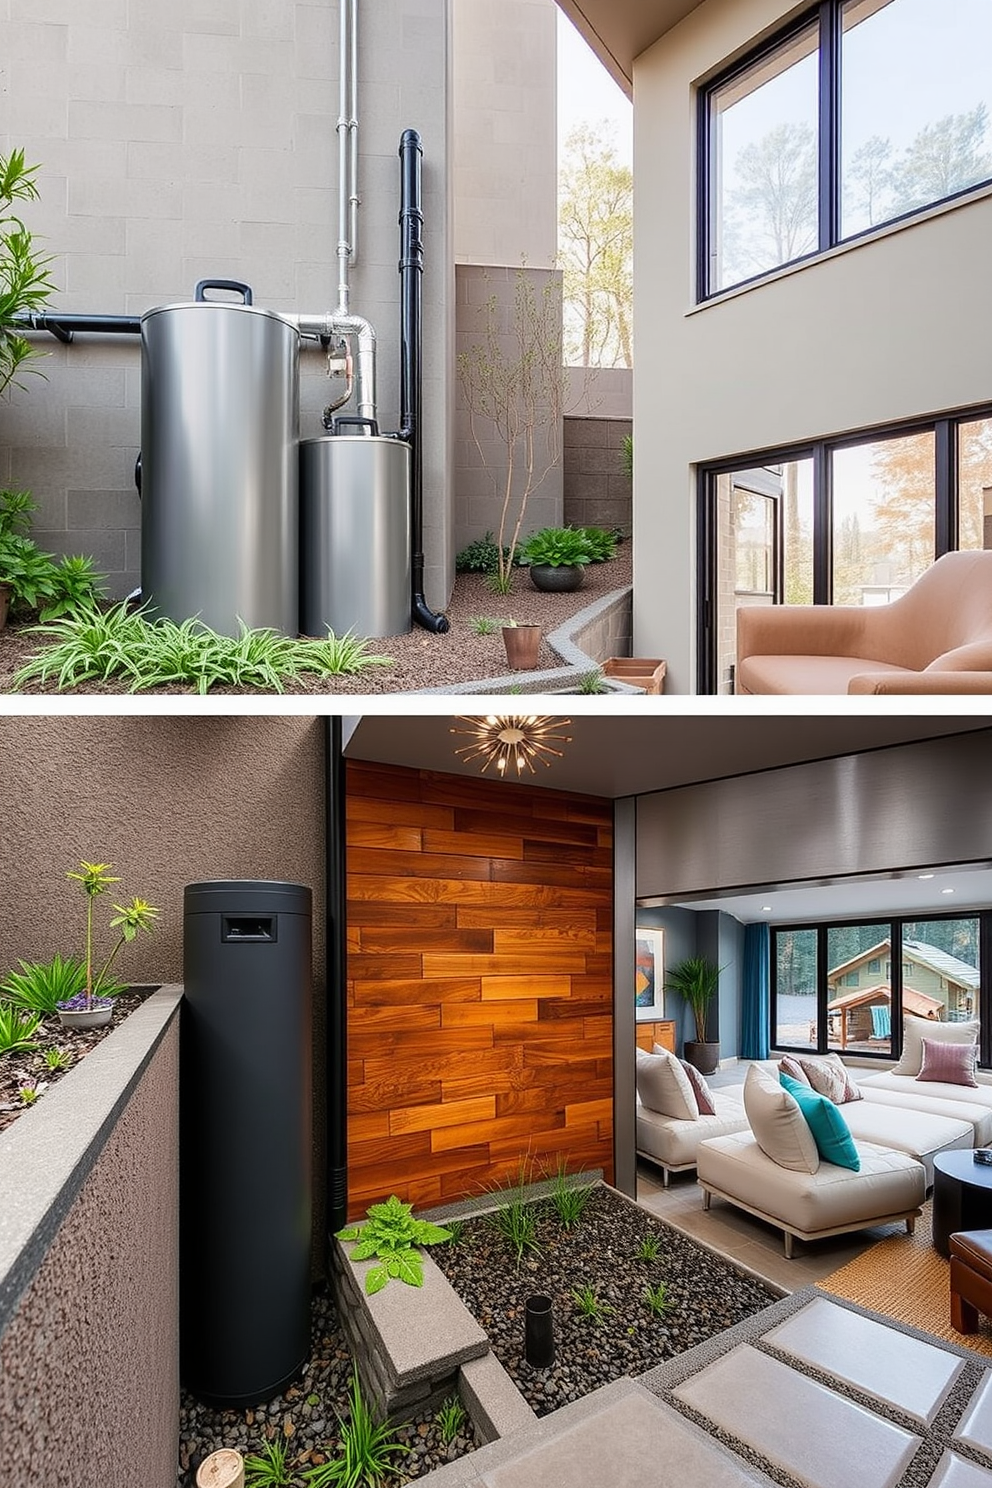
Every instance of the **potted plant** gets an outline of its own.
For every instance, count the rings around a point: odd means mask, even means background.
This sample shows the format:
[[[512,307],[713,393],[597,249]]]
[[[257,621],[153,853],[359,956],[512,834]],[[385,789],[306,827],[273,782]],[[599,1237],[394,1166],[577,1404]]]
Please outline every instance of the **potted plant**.
[[[721,969],[704,957],[698,956],[685,959],[673,967],[666,978],[665,987],[681,995],[693,1014],[696,1036],[696,1040],[686,1040],[684,1046],[685,1058],[703,1074],[712,1074],[719,1065],[719,1043],[706,1039],[706,1024],[709,1007],[718,990]]]
[[[568,527],[547,527],[530,535],[521,546],[522,557],[530,566],[530,578],[535,587],[546,592],[569,592],[578,589],[583,582],[585,565],[592,561],[592,553],[584,529]]]
[[[528,670],[537,668],[542,631],[541,626],[534,624],[519,624],[515,619],[508,619],[502,622],[502,633],[508,664],[512,670]]]
[[[93,938],[94,900],[120,880],[109,873],[113,865],[82,861],[79,871],[68,871],[68,880],[79,883],[86,896],[85,988],[75,995],[57,1004],[57,1012],[63,1025],[80,1028],[104,1026],[111,1018],[114,1004],[112,996],[104,995],[110,986],[110,970],[123,945],[134,940],[140,931],[151,932],[159,910],[137,896],[127,905],[112,905],[116,913],[109,923],[111,929],[119,932],[116,942],[94,977]]]

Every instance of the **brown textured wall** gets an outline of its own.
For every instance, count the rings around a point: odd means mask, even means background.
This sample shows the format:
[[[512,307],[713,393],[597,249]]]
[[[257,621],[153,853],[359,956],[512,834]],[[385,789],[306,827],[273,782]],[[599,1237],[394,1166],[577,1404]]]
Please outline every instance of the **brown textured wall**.
[[[0,849],[7,868],[0,921],[0,974],[23,959],[40,959],[82,949],[85,907],[81,892],[64,877],[82,859],[113,862],[122,896],[141,895],[162,910],[155,932],[124,948],[117,965],[125,981],[182,982],[183,885],[202,878],[273,878],[310,884],[314,892],[314,1049],[323,1049],[325,968],[324,929],[323,721],[309,717],[82,716],[0,717]],[[315,1120],[315,1237],[323,1233],[323,1120]],[[323,1110],[323,1065],[314,1062],[315,1109]],[[110,894],[97,901],[97,923],[106,935]]]
[[[178,1439],[178,1020],[174,1020],[54,1239],[0,1344],[0,1457],[3,1482],[17,1488],[38,1482],[58,1483],[61,1488],[131,1488],[138,1482],[164,1488],[175,1480]]]
[[[420,1206],[436,1205],[517,1173],[522,1156],[554,1166],[560,1153],[571,1167],[601,1167],[612,1178],[612,803],[530,787],[350,762],[348,767],[349,1099],[349,1198],[353,1214],[392,1191]]]

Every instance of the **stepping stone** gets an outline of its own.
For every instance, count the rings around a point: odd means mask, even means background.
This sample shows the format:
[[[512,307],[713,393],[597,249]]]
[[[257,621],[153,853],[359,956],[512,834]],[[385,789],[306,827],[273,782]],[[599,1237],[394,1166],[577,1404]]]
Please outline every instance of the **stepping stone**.
[[[750,1470],[716,1442],[643,1389],[638,1388],[621,1399],[590,1413],[576,1424],[519,1453],[499,1467],[483,1469],[482,1480],[487,1488],[600,1488],[610,1484],[631,1488],[686,1488],[687,1484],[705,1484],[707,1488],[758,1488],[769,1481]],[[552,1430],[553,1416],[540,1423],[545,1430]],[[501,1445],[512,1449],[512,1437]],[[595,1395],[586,1399],[591,1406]]]
[[[954,1434],[954,1439],[968,1443],[992,1456],[992,1372],[986,1372]]]
[[[841,1396],[786,1365],[748,1345],[739,1345],[678,1387],[673,1396],[810,1488],[850,1488],[856,1484],[871,1484],[873,1488],[894,1488],[922,1439]]]
[[[765,1335],[764,1341],[873,1398],[899,1408],[922,1426],[931,1424],[965,1362],[960,1357],[824,1299],[817,1299]]]
[[[944,1453],[928,1488],[992,1488],[992,1472],[949,1451]]]

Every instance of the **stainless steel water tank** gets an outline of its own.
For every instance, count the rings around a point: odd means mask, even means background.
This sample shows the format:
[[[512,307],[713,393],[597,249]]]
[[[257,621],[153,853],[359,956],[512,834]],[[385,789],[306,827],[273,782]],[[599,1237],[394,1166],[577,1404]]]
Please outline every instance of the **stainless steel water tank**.
[[[296,636],[299,622],[298,527],[299,338],[297,328],[281,315],[253,306],[249,287],[229,281],[205,281],[197,286],[195,301],[155,308],[142,316],[142,417],[141,421],[142,595],[158,614],[180,622],[194,615],[222,634],[237,635],[239,621]],[[204,291],[222,287],[242,292],[243,302],[206,299]]]
[[[329,627],[337,636],[349,631],[368,638],[402,634],[411,630],[410,448],[405,442],[381,436],[334,434],[300,442],[301,629],[307,635],[324,635]]]

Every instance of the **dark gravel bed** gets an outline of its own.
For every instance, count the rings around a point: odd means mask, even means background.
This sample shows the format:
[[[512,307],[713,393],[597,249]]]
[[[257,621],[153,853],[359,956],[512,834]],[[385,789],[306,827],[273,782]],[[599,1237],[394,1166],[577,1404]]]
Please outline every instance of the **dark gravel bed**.
[[[623,1375],[635,1376],[739,1322],[777,1301],[777,1294],[601,1184],[593,1189],[587,1208],[575,1229],[563,1230],[549,1201],[539,1201],[538,1254],[526,1256],[520,1265],[487,1216],[466,1220],[457,1243],[437,1246],[430,1253],[489,1336],[494,1352],[538,1415],[544,1415]],[[546,1370],[531,1369],[524,1357],[524,1317],[526,1297],[542,1293],[552,1297],[556,1339],[556,1362]],[[604,1313],[599,1322],[581,1314],[572,1294],[591,1287]],[[645,1289],[664,1283],[667,1309],[656,1317],[645,1300]],[[644,1241],[657,1238],[658,1254],[654,1260],[639,1259]]]
[[[562,664],[545,637],[578,611],[631,582],[632,546],[624,541],[611,561],[587,566],[582,588],[571,594],[545,594],[535,589],[525,568],[515,570],[511,594],[500,597],[491,593],[482,574],[458,574],[446,612],[451,628],[445,635],[433,635],[416,625],[408,634],[370,642],[370,651],[391,657],[389,666],[373,666],[356,676],[319,678],[307,674],[285,684],[286,695],[363,695],[416,691],[504,675],[509,672],[501,632],[480,636],[473,628],[473,621],[480,616],[495,620],[542,625],[544,632],[538,663],[540,670]],[[9,625],[0,630],[0,692],[10,691],[16,670],[40,649],[39,639],[26,624]],[[126,693],[129,685],[117,679],[104,682],[92,681],[66,691],[66,695]],[[152,688],[139,695],[193,695],[190,687],[168,686]],[[214,687],[210,696],[257,695],[262,689]],[[53,694],[59,690],[51,680],[44,684],[30,683],[23,690],[26,695]]]
[[[291,1474],[285,1488],[304,1484],[303,1472],[335,1457],[339,1446],[338,1418],[347,1416],[352,1367],[351,1356],[329,1293],[317,1292],[312,1307],[312,1351],[302,1376],[293,1386],[269,1402],[244,1410],[217,1410],[203,1404],[183,1390],[181,1397],[178,1488],[195,1488],[195,1473],[205,1457],[225,1446],[246,1455],[262,1455],[267,1444],[281,1437],[285,1448],[287,1468]],[[391,1430],[391,1436],[404,1443],[405,1450],[392,1458],[396,1470],[383,1480],[382,1488],[393,1488],[471,1451],[477,1445],[470,1422],[451,1443],[444,1442],[435,1412],[413,1416]]]

